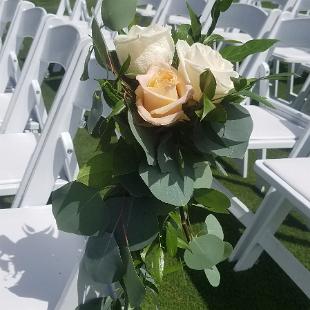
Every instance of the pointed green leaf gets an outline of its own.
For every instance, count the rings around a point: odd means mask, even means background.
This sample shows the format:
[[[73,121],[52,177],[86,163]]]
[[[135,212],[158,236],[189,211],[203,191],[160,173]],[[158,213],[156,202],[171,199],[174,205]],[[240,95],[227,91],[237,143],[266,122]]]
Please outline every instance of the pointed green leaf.
[[[195,189],[202,188],[210,188],[212,183],[213,178],[212,173],[209,162],[198,162],[194,164],[194,168],[195,178],[194,187]]]
[[[88,52],[87,56],[85,60],[83,73],[80,79],[81,81],[85,81],[89,79],[88,65],[91,57],[92,51],[93,53],[93,48],[90,48]]]
[[[230,206],[230,200],[222,193],[213,189],[198,189],[194,191],[194,198],[198,204],[199,207],[207,208],[209,210],[213,212],[220,213],[228,213],[228,209]]]
[[[247,42],[242,45],[236,46],[227,46],[223,48],[220,52],[223,57],[228,60],[232,62],[239,62],[241,61],[248,56],[256,53],[263,52],[267,50],[277,42],[279,40],[271,39],[255,39]]]
[[[102,67],[106,68],[110,67],[108,65],[108,58],[109,58],[108,54],[108,50],[106,46],[106,44],[97,21],[94,17],[92,24],[92,36],[94,48],[95,56],[97,61]]]
[[[198,42],[199,41],[201,36],[202,26],[200,22],[199,18],[193,10],[187,1],[186,2],[186,3],[190,18],[191,22],[191,29],[190,29],[194,42]]]
[[[167,223],[166,232],[166,242],[167,252],[168,252],[170,256],[174,257],[176,255],[177,251],[178,244],[177,239],[177,231],[173,225],[169,222]]]
[[[274,107],[267,98],[259,95],[255,93],[248,90],[243,90],[239,92],[240,95],[248,97],[260,103],[261,103],[266,106],[271,108],[275,108]]]
[[[93,95],[93,99],[92,106],[87,122],[87,127],[90,134],[92,133],[98,122],[101,117],[103,111],[103,107],[101,95],[101,91],[96,90]]]
[[[213,111],[216,107],[208,97],[206,94],[203,94],[203,112],[201,118],[202,121],[209,113]]]
[[[215,94],[217,83],[216,85],[216,80],[213,74],[210,69],[207,69],[207,70],[200,74],[200,88],[203,94],[205,94],[208,99],[212,100]]]

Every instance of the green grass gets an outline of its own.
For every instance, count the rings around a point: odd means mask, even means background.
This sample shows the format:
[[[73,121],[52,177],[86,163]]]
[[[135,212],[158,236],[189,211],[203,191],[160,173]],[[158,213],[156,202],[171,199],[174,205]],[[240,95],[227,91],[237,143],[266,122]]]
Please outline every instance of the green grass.
[[[160,290],[160,309],[165,310],[198,310],[202,309],[217,310],[223,309],[230,310],[310,310],[310,302],[296,286],[276,264],[269,258],[267,254],[263,254],[256,265],[250,270],[238,273],[233,272],[233,264],[226,262],[220,265],[222,280],[219,288],[212,288],[207,282],[203,273],[190,271],[185,268],[185,272],[177,272],[170,274],[165,277]],[[295,214],[291,214],[282,226],[277,236],[306,267],[310,270],[310,234],[307,230],[301,218]],[[255,174],[251,171],[247,179],[243,179],[237,174],[232,161],[225,161],[225,167],[229,173],[228,177],[218,176],[222,183],[234,193],[254,212],[263,198],[255,187]],[[94,138],[89,136],[85,129],[80,129],[75,139],[75,146],[80,166],[95,154],[98,141]],[[222,215],[218,217],[222,224],[228,241],[235,245],[242,233],[243,229],[242,225],[231,215]],[[50,12],[55,12],[58,2],[53,0],[34,0],[35,4],[43,6]],[[57,82],[49,80],[44,86],[45,97],[49,98],[53,96]],[[197,223],[205,218],[207,214],[201,211],[191,215],[192,222]],[[279,157],[287,154],[287,152],[272,151],[269,157]],[[156,309],[148,298],[142,309]],[[178,261],[172,258],[168,260],[168,265],[175,265]],[[250,155],[251,166],[255,159],[253,151]]]

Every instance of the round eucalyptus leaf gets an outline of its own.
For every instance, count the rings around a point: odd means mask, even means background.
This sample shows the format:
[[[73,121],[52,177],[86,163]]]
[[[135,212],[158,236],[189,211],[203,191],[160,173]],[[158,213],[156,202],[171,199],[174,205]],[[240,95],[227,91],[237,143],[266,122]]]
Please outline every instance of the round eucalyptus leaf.
[[[84,256],[82,262],[84,268],[94,281],[99,282],[106,284],[111,284],[121,279],[124,274],[125,270],[123,263],[121,258],[119,249],[113,234],[105,233],[103,236],[91,237],[88,240]]]
[[[221,262],[224,254],[224,244],[222,240],[217,237],[213,235],[205,235],[198,237],[194,238],[189,244],[189,249],[185,251],[184,255],[184,259],[186,264],[189,268],[197,270],[201,270],[213,267],[218,263]]]
[[[137,0],[103,0],[102,5],[102,18],[104,25],[115,31],[119,31],[128,26],[133,20],[136,13]]]
[[[216,217],[211,214],[209,215],[208,215],[205,221],[205,222],[207,229],[208,234],[214,235],[218,237],[219,239],[223,240],[224,238],[224,234],[221,226],[219,222],[216,218]]]
[[[216,266],[211,267],[213,268],[204,269],[205,274],[210,284],[214,287],[218,287],[220,283],[220,274]]]

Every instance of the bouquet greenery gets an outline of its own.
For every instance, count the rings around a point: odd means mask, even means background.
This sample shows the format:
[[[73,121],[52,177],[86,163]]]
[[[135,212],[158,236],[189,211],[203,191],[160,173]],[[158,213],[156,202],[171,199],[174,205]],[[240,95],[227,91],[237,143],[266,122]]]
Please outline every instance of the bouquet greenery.
[[[93,96],[93,106],[88,118],[89,134],[100,135],[100,151],[81,170],[77,181],[70,183],[53,193],[53,210],[59,229],[76,234],[89,236],[80,268],[95,282],[112,286],[111,296],[99,296],[78,309],[139,309],[147,292],[154,296],[155,305],[159,285],[166,271],[165,260],[167,256],[177,256],[181,261],[178,268],[186,267],[204,272],[211,286],[219,286],[220,276],[217,265],[229,257],[233,247],[224,238],[223,230],[213,213],[227,213],[231,202],[224,194],[212,188],[212,169],[223,169],[217,159],[221,157],[242,158],[246,150],[252,129],[252,120],[247,110],[240,104],[247,96],[267,105],[267,99],[253,93],[252,89],[257,80],[242,78],[234,69],[233,63],[239,62],[249,55],[267,50],[276,40],[252,40],[243,45],[225,45],[219,52],[211,47],[225,38],[213,33],[219,15],[231,6],[232,0],[216,0],[212,10],[212,23],[207,33],[202,35],[202,26],[199,19],[188,4],[191,25],[181,25],[172,30],[170,26],[153,25],[148,27],[136,26],[133,22],[136,11],[136,0],[103,0],[102,9],[103,25],[94,20],[92,24],[93,45],[89,53],[82,79],[88,79],[87,65],[93,51],[98,63],[113,74],[113,79],[98,80],[98,89]],[[206,219],[201,230],[197,232],[191,225],[190,211],[195,208],[203,208],[206,212]],[[101,31],[102,26],[119,33],[114,40],[116,51],[109,51]],[[111,110],[107,118],[101,116],[107,104]]]

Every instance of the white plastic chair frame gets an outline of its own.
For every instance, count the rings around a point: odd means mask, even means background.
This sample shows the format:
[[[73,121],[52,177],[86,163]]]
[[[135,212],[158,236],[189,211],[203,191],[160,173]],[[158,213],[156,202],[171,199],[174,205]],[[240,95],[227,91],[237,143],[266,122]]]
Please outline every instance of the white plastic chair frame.
[[[88,33],[72,25],[65,24],[64,20],[52,16],[48,16],[44,28],[40,37],[39,44],[32,47],[31,59],[27,59],[26,67],[23,71],[17,88],[13,95],[11,103],[14,103],[9,106],[12,110],[4,124],[5,134],[0,135],[0,144],[10,143],[10,148],[5,148],[1,153],[1,164],[4,167],[0,169],[2,175],[0,185],[0,195],[14,195],[19,187],[21,179],[25,172],[28,163],[36,146],[36,135],[31,133],[17,134],[22,132],[33,109],[38,106],[38,102],[41,101],[40,81],[43,79],[45,71],[49,63],[59,63],[66,69],[66,73],[54,100],[54,104],[60,101],[66,91],[77,58],[79,54],[75,50],[78,44]],[[70,164],[66,165],[65,173],[67,179],[72,180],[74,177],[78,168],[74,154],[72,154],[72,160]],[[6,170],[8,170],[9,179],[6,179]],[[26,105],[23,98],[29,98]],[[23,147],[22,153],[18,148]],[[60,184],[64,183],[60,178]],[[54,111],[52,107],[50,114]],[[14,160],[18,160],[18,165]],[[20,142],[13,143],[15,140]]]
[[[265,250],[310,299],[310,272],[273,236],[289,213],[293,208],[302,214],[306,219],[310,220],[310,201],[304,196],[287,183],[278,175],[265,165],[265,161],[256,161],[256,172],[267,181],[272,187],[268,192],[256,213],[252,218],[252,220],[238,242],[230,258],[233,261],[237,261],[234,269],[237,271],[245,270],[251,268],[264,250]],[[296,145],[287,161],[295,161],[294,157],[309,157],[310,153],[310,125],[304,135]],[[283,204],[284,200],[288,200],[291,204]]]
[[[15,13],[15,11],[20,0],[4,0],[0,2],[0,49],[2,46],[2,38],[6,30],[7,24],[11,22]]]
[[[0,93],[4,93],[9,82],[14,80],[15,85],[20,77],[20,69],[17,56],[22,43],[25,38],[33,38],[43,29],[43,19],[46,15],[46,11],[42,8],[36,8],[33,3],[26,1],[21,1],[18,6],[10,28],[8,32],[0,54],[0,66],[1,70],[0,85]]]

